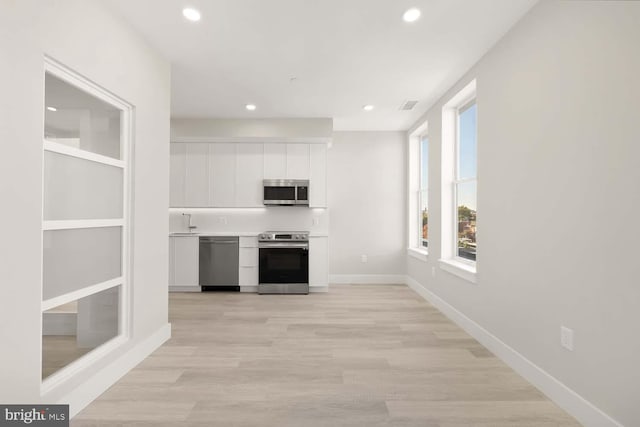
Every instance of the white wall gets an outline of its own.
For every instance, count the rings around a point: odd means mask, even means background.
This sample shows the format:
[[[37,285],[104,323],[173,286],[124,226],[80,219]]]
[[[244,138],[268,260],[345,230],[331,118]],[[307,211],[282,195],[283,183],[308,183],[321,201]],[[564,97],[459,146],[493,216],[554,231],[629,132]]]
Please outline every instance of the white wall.
[[[72,413],[109,386],[122,372],[122,367],[143,356],[154,346],[147,340],[167,333],[167,268],[157,268],[167,264],[168,252],[166,241],[167,234],[170,70],[167,62],[158,56],[120,19],[110,14],[99,1],[77,0],[46,2],[35,0],[0,0],[0,136],[3,152],[0,158],[0,182],[2,206],[0,221],[5,227],[0,242],[0,326],[0,401],[8,403],[72,402]],[[134,225],[133,278],[133,329],[131,342],[47,395],[40,396],[41,287],[42,155],[44,92],[44,54],[53,58],[135,105]]]
[[[408,257],[408,275],[624,426],[640,426],[640,379],[638,326],[640,322],[640,291],[637,266],[639,231],[635,219],[640,209],[640,166],[639,102],[640,98],[640,2],[563,2],[541,2],[426,114],[430,131],[430,256],[427,263]],[[478,282],[476,286],[440,270],[431,278],[431,266],[437,267],[440,243],[440,168],[441,110],[444,103],[473,78],[477,78],[479,186],[478,193]],[[559,338],[561,324],[575,330],[575,349],[572,353],[561,348]],[[587,411],[581,421],[588,426],[613,425]]]
[[[329,260],[330,280],[337,281],[350,280],[344,275],[404,275],[406,270],[405,254],[406,250],[406,222],[405,218],[406,188],[404,168],[406,161],[405,137],[403,132],[334,132],[333,145],[328,151],[328,197],[331,214],[329,248]],[[367,255],[368,263],[361,263],[361,255]]]
[[[191,139],[228,138],[252,138],[257,137],[262,139],[267,138],[283,139],[292,138],[330,138],[333,130],[333,120],[329,118],[320,118],[262,119],[226,119],[206,118],[202,119],[172,118],[171,123],[171,135],[172,141],[187,138]]]

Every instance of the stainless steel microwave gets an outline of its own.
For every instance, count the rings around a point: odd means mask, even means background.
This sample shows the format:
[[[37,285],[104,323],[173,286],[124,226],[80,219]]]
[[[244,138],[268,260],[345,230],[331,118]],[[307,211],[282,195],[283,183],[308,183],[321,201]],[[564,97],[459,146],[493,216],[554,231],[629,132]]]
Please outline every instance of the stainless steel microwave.
[[[309,180],[269,180],[263,180],[263,185],[264,205],[271,206],[309,206]]]

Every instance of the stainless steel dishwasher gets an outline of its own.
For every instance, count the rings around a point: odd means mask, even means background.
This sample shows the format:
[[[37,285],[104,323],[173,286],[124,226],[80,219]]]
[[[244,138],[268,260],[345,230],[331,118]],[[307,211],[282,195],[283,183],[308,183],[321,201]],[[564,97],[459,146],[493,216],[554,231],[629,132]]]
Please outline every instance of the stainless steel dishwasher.
[[[201,236],[199,240],[199,283],[203,291],[239,291],[239,238],[235,237]]]

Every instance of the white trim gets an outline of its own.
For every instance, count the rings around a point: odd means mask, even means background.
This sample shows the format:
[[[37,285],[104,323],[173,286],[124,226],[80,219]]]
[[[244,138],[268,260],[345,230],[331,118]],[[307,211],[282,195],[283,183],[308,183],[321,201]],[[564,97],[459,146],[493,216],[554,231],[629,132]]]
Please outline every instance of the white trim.
[[[65,81],[71,85],[81,89],[93,96],[94,96],[110,104],[117,106],[125,106],[130,107],[130,105],[127,101],[123,99],[87,78],[75,72],[50,56],[45,55],[44,59],[45,71],[56,76],[56,77]]]
[[[72,391],[57,399],[57,404],[70,404],[70,418],[76,415],[104,392],[109,387],[120,379],[157,349],[171,337],[171,326],[168,322],[160,328],[154,333],[108,365]],[[47,401],[47,396],[44,396],[44,400]]]
[[[46,300],[42,301],[41,306],[42,312],[44,312],[55,307],[65,304],[105,290],[123,284],[123,277],[119,277],[99,283],[81,288],[81,289],[74,291]],[[122,288],[120,292],[123,292]]]
[[[470,282],[476,284],[477,282],[477,275],[475,266],[473,264],[459,261],[452,259],[439,259],[439,265],[441,269],[447,272],[457,276]]]
[[[327,293],[329,290],[329,286],[327,285],[310,285],[309,288],[309,293]]]
[[[93,349],[84,355],[70,363],[63,368],[42,380],[41,389],[41,395],[45,395],[73,377],[81,371],[86,369],[97,361],[121,346],[127,342],[128,338],[122,335],[117,335],[112,339]]]
[[[78,229],[96,228],[115,227],[123,227],[125,223],[124,219],[96,219],[94,220],[55,220],[43,221],[42,226],[43,231]]]
[[[412,257],[424,262],[427,262],[428,258],[428,251],[423,249],[415,248],[409,247],[411,248],[407,248],[407,254]]]
[[[128,342],[131,336],[131,306],[132,293],[131,284],[132,276],[130,271],[132,238],[130,227],[132,215],[133,163],[132,159],[133,151],[134,119],[133,115],[134,107],[126,101],[54,60],[45,56],[44,71],[119,109],[121,117],[121,132],[120,145],[121,159],[116,159],[61,144],[53,141],[43,140],[43,154],[49,151],[123,169],[123,219],[117,219],[54,221],[43,221],[42,230],[118,226],[122,227],[122,247],[121,254],[122,276],[118,278],[88,286],[82,289],[54,298],[42,302],[42,312],[52,307],[90,295],[115,286],[120,286],[118,335],[111,340],[88,353],[46,379],[41,383],[41,393],[48,392],[69,380],[81,370],[86,369],[105,356]]]
[[[236,143],[254,143],[258,142],[271,143],[290,143],[313,144],[332,144],[332,137],[273,137],[253,136],[239,137],[235,136],[223,137],[216,137],[212,136],[208,137],[196,136],[191,137],[187,136],[181,137],[171,137],[170,142],[175,143],[227,143],[231,142]]]
[[[400,274],[396,275],[388,275],[382,274],[378,275],[374,274],[344,274],[340,275],[329,275],[329,284],[405,284],[405,276]]]
[[[615,420],[553,376],[536,365],[514,349],[442,299],[427,289],[414,279],[407,275],[406,284],[418,294],[434,306],[498,357],[506,364],[545,394],[551,400],[574,417],[586,427],[624,427],[621,423]]]
[[[87,151],[45,139],[43,142],[43,149],[46,151],[53,152],[72,157],[86,160],[123,169],[125,168],[125,162],[117,159]]]

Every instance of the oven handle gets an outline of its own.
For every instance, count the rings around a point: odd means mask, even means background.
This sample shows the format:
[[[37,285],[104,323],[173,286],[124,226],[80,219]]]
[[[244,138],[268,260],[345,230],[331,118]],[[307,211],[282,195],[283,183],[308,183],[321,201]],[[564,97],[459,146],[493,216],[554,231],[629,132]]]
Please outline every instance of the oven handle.
[[[308,249],[310,244],[299,242],[301,243],[289,242],[259,242],[258,248],[301,248]]]

